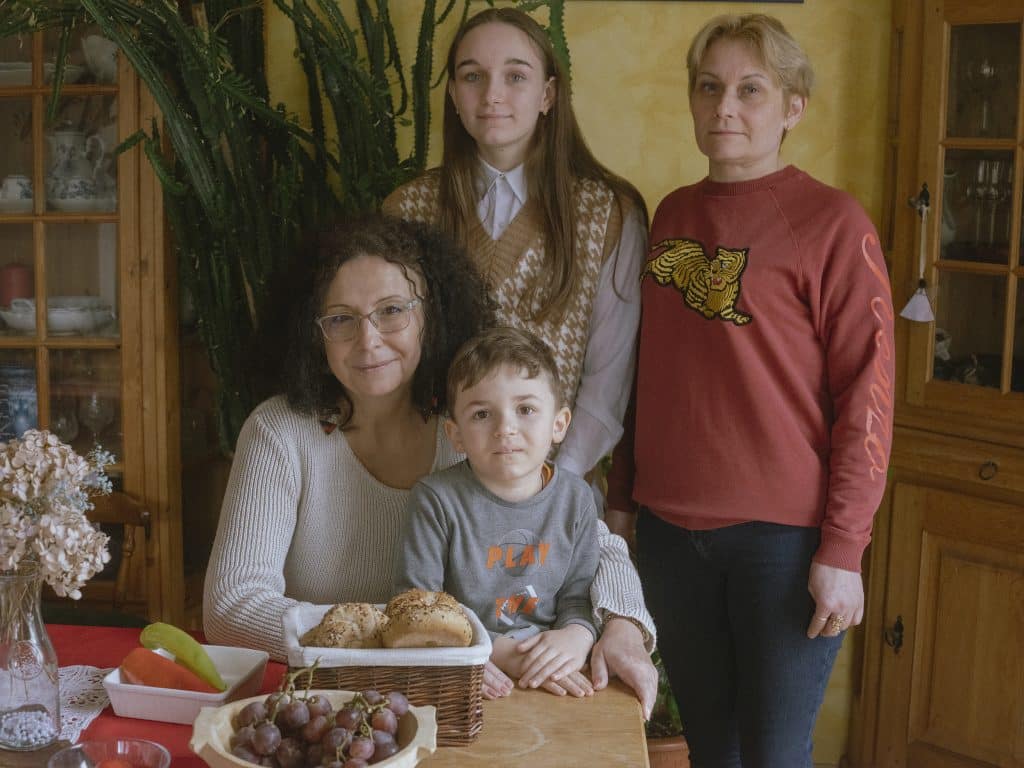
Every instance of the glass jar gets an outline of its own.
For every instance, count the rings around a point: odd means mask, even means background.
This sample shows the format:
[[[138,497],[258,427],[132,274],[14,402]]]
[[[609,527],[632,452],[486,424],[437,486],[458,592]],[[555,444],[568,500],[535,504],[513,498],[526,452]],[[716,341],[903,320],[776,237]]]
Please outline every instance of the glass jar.
[[[58,667],[57,658],[41,617],[40,604],[42,579],[36,563],[27,563],[23,560],[14,572],[0,572],[0,748],[15,750],[33,750],[46,746],[58,738],[61,729]]]

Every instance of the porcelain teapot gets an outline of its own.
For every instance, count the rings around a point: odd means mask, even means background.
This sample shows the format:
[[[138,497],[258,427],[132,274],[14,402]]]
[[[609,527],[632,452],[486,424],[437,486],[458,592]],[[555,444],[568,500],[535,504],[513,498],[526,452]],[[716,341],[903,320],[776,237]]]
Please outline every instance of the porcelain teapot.
[[[117,45],[112,41],[100,35],[88,35],[82,39],[82,48],[86,64],[98,83],[115,83],[117,76]]]
[[[46,189],[48,200],[72,200],[98,198],[103,192],[100,172],[106,155],[106,149],[102,140],[96,135],[87,136],[81,131],[68,128],[55,130],[47,135],[50,146],[52,163],[46,177]],[[89,148],[94,146],[93,159],[89,159]]]

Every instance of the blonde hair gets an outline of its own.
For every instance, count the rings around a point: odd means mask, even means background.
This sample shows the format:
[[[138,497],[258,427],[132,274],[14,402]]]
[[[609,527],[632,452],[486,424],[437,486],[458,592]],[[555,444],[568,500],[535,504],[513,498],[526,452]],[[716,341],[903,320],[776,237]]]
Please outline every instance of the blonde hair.
[[[796,95],[808,99],[811,93],[814,77],[813,69],[805,52],[777,18],[763,14],[721,15],[710,20],[694,37],[687,55],[687,64],[689,80],[689,95],[693,93],[700,66],[708,50],[713,43],[722,39],[743,41],[750,45],[768,69],[775,75],[786,97]]]
[[[457,396],[461,392],[475,385],[502,366],[507,365],[525,373],[526,378],[532,379],[542,375],[548,380],[556,405],[562,405],[563,395],[556,363],[548,345],[532,332],[511,327],[501,326],[488,329],[464,343],[455,356],[448,371],[447,392],[447,403],[449,414],[453,413]]]

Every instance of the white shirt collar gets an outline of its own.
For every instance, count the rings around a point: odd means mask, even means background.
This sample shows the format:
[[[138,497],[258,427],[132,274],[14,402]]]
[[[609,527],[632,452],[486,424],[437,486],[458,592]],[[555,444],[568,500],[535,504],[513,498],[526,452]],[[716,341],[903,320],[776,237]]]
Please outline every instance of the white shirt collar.
[[[527,199],[527,186],[525,176],[525,164],[521,164],[510,170],[505,172],[500,171],[492,166],[482,159],[479,159],[481,172],[477,179],[477,199],[482,199],[492,187],[496,179],[500,176],[504,176],[520,207]]]

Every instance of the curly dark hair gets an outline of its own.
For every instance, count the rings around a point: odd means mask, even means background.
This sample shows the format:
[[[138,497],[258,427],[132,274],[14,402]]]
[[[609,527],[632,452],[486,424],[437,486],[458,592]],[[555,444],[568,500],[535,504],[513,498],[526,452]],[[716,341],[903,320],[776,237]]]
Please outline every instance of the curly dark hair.
[[[300,251],[298,264],[304,275],[305,286],[293,290],[286,357],[284,388],[289,404],[300,412],[318,414],[340,411],[340,426],[350,423],[355,409],[344,388],[327,366],[322,335],[314,320],[320,315],[327,291],[342,264],[361,256],[377,256],[400,267],[421,300],[424,313],[421,358],[412,382],[412,402],[425,416],[445,410],[447,370],[458,348],[467,340],[495,323],[495,304],[485,283],[463,249],[432,227],[376,214],[342,220],[314,234]],[[420,295],[411,272],[422,278],[425,295]]]

